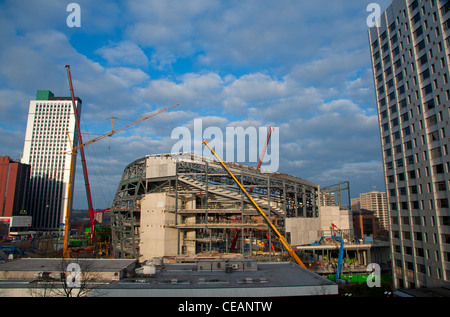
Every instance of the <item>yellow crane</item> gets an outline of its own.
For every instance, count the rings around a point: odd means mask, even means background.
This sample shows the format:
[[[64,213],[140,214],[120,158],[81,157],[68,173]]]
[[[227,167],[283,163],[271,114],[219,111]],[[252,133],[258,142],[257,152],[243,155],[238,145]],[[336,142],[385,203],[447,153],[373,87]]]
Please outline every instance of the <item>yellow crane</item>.
[[[73,185],[72,185],[74,176],[75,162],[77,151],[78,149],[82,149],[87,145],[91,144],[104,138],[109,137],[127,128],[135,125],[142,122],[179,105],[180,104],[174,104],[174,105],[161,109],[120,128],[114,130],[112,124],[112,130],[109,132],[86,142],[78,145],[72,148],[71,155],[71,159],[69,180],[68,189],[67,210],[65,220],[65,228],[63,248],[63,258],[70,258],[70,253],[68,249],[69,226],[70,218],[70,211],[72,199],[73,191]],[[75,115],[78,116],[76,111],[75,102],[72,83],[70,73],[70,65],[64,65],[67,69],[69,81],[72,97]],[[90,206],[90,212],[92,215],[90,215],[91,235],[94,235],[94,230],[93,215],[93,211]],[[87,173],[86,169],[85,164],[83,164],[85,179],[87,179]],[[81,136],[81,132],[79,129],[79,118],[77,118],[78,128],[78,132]],[[90,197],[90,189],[91,188],[87,187],[87,193]],[[96,237],[92,237],[93,241]],[[87,181],[86,186],[89,186]]]
[[[251,196],[237,179],[226,165],[221,159],[215,152],[205,139],[201,143],[206,145],[212,153],[218,160],[222,166],[224,168],[237,184],[260,214],[269,226],[275,233],[285,248],[291,256],[296,262],[298,264],[304,268],[306,268],[305,264],[303,263],[294,250],[290,245],[284,236],[277,230],[275,226],[269,218],[261,209],[257,203],[255,202]]]
[[[174,105],[161,109],[155,112],[148,116],[146,116],[135,121],[127,125],[122,127],[115,130],[113,129],[109,132],[105,134],[88,141],[73,148],[74,152],[81,148],[85,146],[93,143],[107,137],[110,137],[115,134],[127,128],[135,125],[139,123],[148,119],[177,106],[180,104],[174,104]]]
[[[71,162],[68,189],[67,211],[65,219],[65,232],[63,250],[63,257],[68,258],[71,256],[68,250],[68,232],[70,217],[70,211],[71,203],[73,192],[72,184],[74,175],[74,163],[78,149],[82,148],[87,145],[91,144],[104,138],[109,137],[127,128],[135,125],[179,105],[180,104],[174,104],[174,105],[161,109],[149,115],[139,119],[125,126],[109,132],[105,134],[74,147],[70,153],[72,157]]]

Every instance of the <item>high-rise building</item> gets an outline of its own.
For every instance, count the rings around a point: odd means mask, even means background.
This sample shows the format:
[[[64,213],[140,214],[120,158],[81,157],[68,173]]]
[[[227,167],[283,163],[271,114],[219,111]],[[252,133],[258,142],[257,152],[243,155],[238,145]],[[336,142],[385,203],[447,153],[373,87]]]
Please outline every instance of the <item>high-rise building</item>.
[[[388,219],[387,203],[386,198],[386,193],[373,190],[373,191],[365,193],[360,193],[360,197],[351,199],[352,206],[353,220],[354,227],[357,228],[363,229],[365,222],[370,220],[370,227],[376,228],[369,230],[359,230],[366,233],[371,232],[376,239],[384,239],[389,228]]]
[[[360,194],[360,209],[368,210],[373,211],[376,218],[378,218],[381,229],[388,230],[388,214],[387,209],[386,192],[373,191],[369,192]]]
[[[27,197],[29,181],[30,166],[19,162],[13,161],[9,156],[2,156],[0,159],[0,217],[7,217],[23,215],[27,215],[27,211],[25,207],[25,198]]]
[[[78,144],[78,135],[76,131],[76,121],[71,97],[55,97],[51,91],[45,90],[38,90],[36,100],[30,101],[28,118],[22,162],[31,165],[30,180],[30,186],[27,209],[29,213],[33,218],[32,229],[39,231],[55,231],[62,228],[67,210],[68,185],[70,176],[71,152],[72,148]],[[76,98],[76,104],[79,115],[81,112],[81,99]]]
[[[394,284],[398,288],[411,288],[445,286],[450,285],[450,208],[449,138],[450,70],[450,2],[437,0],[393,0],[392,4],[382,13],[378,24],[368,30],[373,68],[381,141],[388,208]]]

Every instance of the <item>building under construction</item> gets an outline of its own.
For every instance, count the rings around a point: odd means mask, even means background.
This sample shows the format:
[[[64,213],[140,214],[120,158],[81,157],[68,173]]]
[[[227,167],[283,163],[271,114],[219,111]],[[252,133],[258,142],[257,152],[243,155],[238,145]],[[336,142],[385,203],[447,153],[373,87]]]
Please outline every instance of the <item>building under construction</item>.
[[[126,166],[111,208],[112,242],[116,258],[138,258],[143,261],[158,257],[172,257],[177,259],[235,253],[247,256],[269,255],[280,254],[283,248],[272,231],[235,182],[217,161],[193,154],[174,155],[166,154],[145,156]],[[277,173],[267,173],[255,168],[233,163],[226,163],[228,167],[272,222],[280,233],[289,240],[299,240],[295,237],[291,237],[289,219],[317,220],[319,216],[319,186],[303,179],[289,175]],[[307,237],[306,244],[316,237]]]

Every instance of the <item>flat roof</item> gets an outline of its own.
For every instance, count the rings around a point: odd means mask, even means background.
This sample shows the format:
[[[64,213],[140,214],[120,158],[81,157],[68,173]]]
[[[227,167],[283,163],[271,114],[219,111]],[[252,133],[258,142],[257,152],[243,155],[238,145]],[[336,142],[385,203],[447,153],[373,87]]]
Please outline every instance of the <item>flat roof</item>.
[[[198,263],[165,263],[161,266],[155,266],[154,274],[140,274],[139,270],[133,274],[137,260],[125,259],[82,259],[91,262],[96,266],[92,271],[105,272],[116,272],[127,268],[130,277],[124,277],[99,281],[94,283],[92,296],[97,297],[213,297],[217,298],[240,297],[274,297],[338,295],[338,288],[337,284],[292,262],[258,262],[246,259],[229,259],[227,266],[241,262],[241,266],[237,265],[233,270],[225,270],[225,266],[221,266],[222,270],[204,269],[200,268]],[[55,266],[61,266],[62,259],[24,258],[0,264],[0,270],[21,271],[55,271]],[[0,282],[0,288],[4,294],[11,296],[28,296],[26,291],[32,281],[16,279],[5,279]],[[224,264],[224,260],[210,260]],[[63,259],[68,262],[72,259]]]
[[[14,260],[0,263],[0,271],[51,271],[58,270],[62,263],[69,263],[73,262],[78,263],[85,263],[93,270],[100,272],[116,272],[134,265],[138,261],[133,259],[98,259],[84,258],[80,259],[48,258],[21,258]]]
[[[102,288],[103,293],[112,296],[162,296],[180,297],[184,296],[199,297],[218,297],[222,296],[251,297],[301,296],[326,295],[336,295],[338,291],[337,284],[292,262],[257,262],[257,270],[234,270],[230,273],[225,270],[217,271],[206,271],[197,269],[197,263],[171,263],[165,264],[163,269],[158,270],[154,276],[136,276],[112,282]],[[240,259],[229,261],[233,262],[246,261]]]

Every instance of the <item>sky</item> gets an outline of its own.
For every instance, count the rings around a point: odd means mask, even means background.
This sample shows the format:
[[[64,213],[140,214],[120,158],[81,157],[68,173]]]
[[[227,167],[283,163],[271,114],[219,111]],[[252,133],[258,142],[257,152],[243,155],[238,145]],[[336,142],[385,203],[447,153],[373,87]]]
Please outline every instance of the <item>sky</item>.
[[[216,127],[225,133],[227,127],[278,128],[278,172],[294,175],[324,187],[348,181],[352,198],[374,189],[384,191],[382,158],[367,30],[368,4],[377,3],[383,12],[391,1],[339,0],[223,0],[90,0],[69,1],[53,0],[0,0],[0,136],[0,154],[19,159],[23,150],[29,101],[36,98],[36,90],[51,90],[55,96],[71,96],[65,66],[70,65],[75,94],[83,100],[81,123],[84,142],[111,131],[111,117],[116,129],[151,113],[174,104],[178,106],[121,132],[85,147],[86,157],[94,208],[106,208],[111,205],[124,168],[135,160],[150,154],[169,153],[179,139],[173,138],[172,131],[181,127],[194,133],[194,120],[201,120],[203,128]],[[73,208],[78,209],[88,208],[80,160],[78,155]],[[70,9],[71,2],[78,5],[76,10]]]

